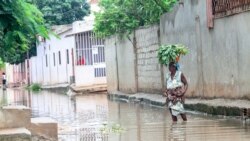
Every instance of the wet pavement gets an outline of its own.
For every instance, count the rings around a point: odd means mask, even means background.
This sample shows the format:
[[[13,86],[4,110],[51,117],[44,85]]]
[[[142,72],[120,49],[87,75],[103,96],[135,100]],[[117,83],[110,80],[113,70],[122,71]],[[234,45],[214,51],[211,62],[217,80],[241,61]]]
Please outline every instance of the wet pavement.
[[[139,104],[114,101],[109,101],[106,94],[94,94],[83,96],[79,96],[72,100],[66,95],[43,91],[39,93],[33,93],[22,90],[7,90],[7,92],[0,92],[0,104],[9,105],[24,105],[32,108],[32,117],[50,117],[58,121],[59,129],[59,140],[62,141],[237,141],[248,141],[250,137],[250,125],[244,124],[240,121],[236,120],[213,117],[209,117],[191,114],[188,115],[188,122],[182,122],[180,117],[178,123],[172,123],[170,115],[167,109],[159,108],[144,104]],[[109,131],[104,133],[103,131]]]

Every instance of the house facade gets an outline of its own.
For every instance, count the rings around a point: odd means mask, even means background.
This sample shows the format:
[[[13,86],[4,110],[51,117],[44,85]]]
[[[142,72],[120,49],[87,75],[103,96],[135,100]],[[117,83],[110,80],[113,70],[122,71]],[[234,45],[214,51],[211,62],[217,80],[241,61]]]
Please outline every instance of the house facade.
[[[55,26],[51,29],[59,36],[50,35],[50,39],[48,40],[42,39],[44,38],[39,38],[40,42],[37,46],[37,56],[30,59],[30,77],[31,83],[37,83],[41,84],[46,85],[65,84],[70,83],[70,79],[73,75],[74,77],[73,71],[74,61],[73,57],[74,49],[73,51],[74,45],[74,38],[72,37],[66,37],[66,35],[72,32],[72,25],[63,25],[59,26]]]
[[[92,30],[93,28],[93,20],[88,20],[90,21],[76,22],[73,25],[73,33],[68,35],[68,37],[73,37],[75,42],[74,51],[75,49],[75,55],[74,57],[76,62],[75,63],[75,82],[76,86],[88,86],[100,84],[105,84],[106,82],[106,67],[105,60],[104,47],[104,43],[103,39],[100,39],[96,37]]]
[[[77,21],[72,24],[72,26],[55,26],[54,31],[58,34],[59,38],[51,35],[50,40],[41,39],[40,43],[37,47],[37,56],[30,59],[30,77],[31,83],[37,83],[45,85],[51,85],[66,84],[75,83],[76,86],[88,86],[102,84],[106,84],[106,76],[104,47],[104,43],[103,39],[96,38],[92,30],[93,28],[93,21]]]

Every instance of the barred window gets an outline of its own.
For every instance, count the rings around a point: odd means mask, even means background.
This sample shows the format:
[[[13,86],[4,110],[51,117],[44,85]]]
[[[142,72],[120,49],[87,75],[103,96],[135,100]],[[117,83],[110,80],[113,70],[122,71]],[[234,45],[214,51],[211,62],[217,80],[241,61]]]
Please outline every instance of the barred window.
[[[214,14],[215,18],[218,18],[223,17],[235,14],[246,11],[250,10],[250,0],[212,0],[212,8],[213,16]]]

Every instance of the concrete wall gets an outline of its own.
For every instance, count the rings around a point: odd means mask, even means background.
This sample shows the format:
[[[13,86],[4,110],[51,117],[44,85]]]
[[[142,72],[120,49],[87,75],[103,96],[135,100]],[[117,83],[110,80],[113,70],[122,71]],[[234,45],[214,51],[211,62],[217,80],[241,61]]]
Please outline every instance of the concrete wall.
[[[156,25],[148,28],[143,28],[136,31],[136,42],[138,61],[137,60],[138,72],[138,91],[141,92],[156,93],[154,92],[160,93],[162,88],[161,75],[161,66],[158,62],[157,53],[157,51],[159,47],[159,26]]]
[[[189,89],[187,95],[191,97],[203,97],[212,98],[216,97],[237,98],[250,97],[250,88],[248,85],[250,82],[250,75],[248,71],[250,67],[250,50],[248,46],[250,43],[250,34],[247,33],[250,29],[250,13],[249,11],[242,13],[214,20],[214,28],[210,30],[207,26],[206,1],[196,0],[186,0],[176,6],[171,12],[166,14],[161,17],[160,26],[160,37],[158,43],[165,44],[173,44],[180,43],[189,47],[190,53],[186,56],[181,58],[181,70],[185,75],[189,83]],[[111,67],[107,64],[115,64],[115,62],[110,60],[115,58],[110,56],[114,56],[114,46],[110,44],[114,38],[106,40],[106,53],[108,76],[108,83],[113,82],[109,89],[115,89],[117,84],[118,86],[117,90],[122,90],[125,82],[131,88],[136,88],[136,83],[127,79],[122,79],[119,77],[116,85],[116,79],[115,73],[117,69],[119,76],[122,74],[120,70],[125,70],[126,73],[131,73],[131,77],[137,68],[138,71],[138,92],[145,92],[158,93],[161,89],[165,75],[160,75],[161,69],[156,60],[157,38],[157,27],[150,27],[146,29],[140,29],[136,31],[137,54],[134,54],[132,47],[127,39],[125,42],[116,41],[118,61],[118,67],[114,66]],[[139,60],[137,62],[138,65],[136,69],[131,63],[129,66],[124,65],[124,62],[120,62],[120,58],[130,58],[130,56],[134,57]],[[164,66],[164,74],[168,73],[167,70]],[[120,47],[126,47],[121,50]]]
[[[247,33],[250,29],[249,23],[250,21],[250,12],[246,12],[231,16],[214,20],[214,29],[207,29],[206,10],[206,1],[188,0],[183,4],[176,7],[172,13],[162,16],[161,23],[161,42],[166,44],[173,43],[181,43],[187,45],[191,51],[189,55],[182,59],[182,69],[188,78],[190,85],[188,96],[215,97],[222,97],[233,98],[250,97],[250,89],[248,85],[250,82],[250,74],[248,73],[250,66],[250,55],[249,57],[250,50],[248,46],[250,43],[250,34]]]
[[[14,83],[14,79],[13,70],[13,66],[7,63],[6,64],[5,70],[6,74],[6,79],[8,82],[6,83]]]
[[[76,66],[75,69],[75,82],[76,86],[89,86],[94,85],[94,81],[95,83],[94,78],[95,78],[94,75],[94,68],[91,64],[91,66]]]
[[[42,63],[37,61],[40,59],[38,58],[40,57],[32,57],[32,59],[31,57],[29,61],[30,65],[30,82],[33,83],[38,83],[42,84],[43,81],[41,80],[44,80],[38,77],[41,76],[43,78],[43,72],[41,73],[40,71],[44,71],[43,70],[42,68],[38,68],[38,63]],[[38,71],[40,72],[39,74]]]
[[[119,88],[122,92],[123,91],[130,93],[133,93],[137,91],[136,88],[136,79],[135,72],[136,74],[135,65],[135,61],[134,48],[132,42],[128,41],[128,39],[117,40],[117,43],[115,44],[120,46],[117,46],[117,51],[118,69],[118,74]],[[130,36],[130,39],[133,39],[133,36]],[[116,39],[118,39],[117,37]]]
[[[26,83],[27,83],[27,76],[26,72],[27,66],[27,61],[25,60],[24,62],[17,65],[13,65],[6,63],[6,73],[7,85],[11,87],[14,86],[20,86]]]
[[[0,140],[2,141],[5,136],[11,136],[11,138],[14,134],[19,136],[20,137],[21,137],[23,133],[19,129],[22,128],[26,130],[30,135],[30,130],[33,137],[34,136],[41,136],[50,139],[57,140],[58,138],[58,127],[57,122],[50,118],[46,117],[32,118],[31,120],[31,111],[28,107],[22,106],[7,106],[5,107],[1,107],[0,110]],[[7,141],[11,140],[9,137]],[[14,140],[16,139],[11,139]]]
[[[109,92],[119,90],[129,93],[134,93],[137,91],[136,84],[136,76],[135,71],[136,73],[135,65],[136,61],[135,60],[135,56],[134,52],[135,52],[132,42],[127,39],[126,37],[122,38],[115,36],[113,37],[105,40],[105,58],[107,65],[107,76],[108,88]],[[130,38],[132,41],[134,37],[130,36]]]
[[[107,73],[108,91],[111,92],[119,90],[125,92],[130,93],[134,93],[138,91],[141,92],[149,92],[153,93],[154,92],[158,93],[162,91],[161,71],[161,67],[158,62],[157,55],[157,50],[159,47],[159,26],[156,25],[151,27],[139,29],[135,31],[135,33],[131,35],[129,39],[126,37],[122,37],[114,36],[105,40],[105,48],[107,68]]]
[[[107,89],[109,92],[113,92],[118,90],[119,83],[118,80],[118,71],[117,64],[118,66],[117,57],[116,51],[117,53],[116,42],[116,36],[109,38],[105,40],[105,53],[106,67],[107,65],[106,70],[107,83],[108,85]]]
[[[45,137],[51,139],[58,140],[58,126],[56,121],[50,118],[46,117],[40,117],[36,118],[31,118],[31,122],[29,127],[28,128],[32,135],[35,136],[33,135]]]
[[[25,127],[30,124],[30,121],[31,113],[30,109],[24,106],[8,106],[0,109],[0,129],[9,128],[14,128]]]

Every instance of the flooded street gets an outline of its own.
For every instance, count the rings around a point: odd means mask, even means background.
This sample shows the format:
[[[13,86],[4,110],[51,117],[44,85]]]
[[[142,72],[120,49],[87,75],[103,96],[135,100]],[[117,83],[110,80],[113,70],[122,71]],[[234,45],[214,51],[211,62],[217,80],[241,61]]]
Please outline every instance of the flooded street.
[[[250,126],[238,121],[195,115],[188,114],[188,122],[182,122],[180,117],[178,123],[173,124],[168,110],[166,109],[154,107],[144,104],[128,103],[108,100],[106,94],[94,94],[83,96],[79,96],[72,100],[66,95],[43,91],[39,93],[33,93],[22,90],[7,90],[7,92],[0,92],[1,104],[8,105],[24,105],[32,108],[32,117],[50,117],[58,121],[59,140],[62,141],[207,141],[248,141],[250,137]]]

